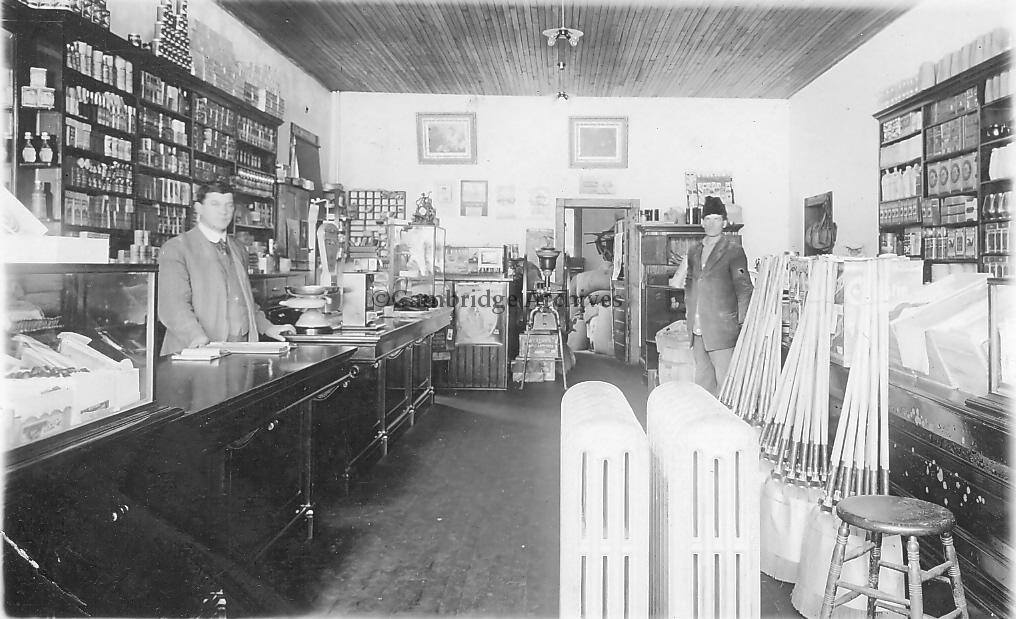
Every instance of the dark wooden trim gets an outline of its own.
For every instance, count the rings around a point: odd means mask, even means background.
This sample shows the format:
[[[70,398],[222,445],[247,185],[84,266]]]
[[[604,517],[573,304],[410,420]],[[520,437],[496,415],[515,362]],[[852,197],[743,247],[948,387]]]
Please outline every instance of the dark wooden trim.
[[[301,127],[295,123],[291,122],[290,124],[291,128],[291,136],[295,139],[299,139],[309,143],[315,147],[319,148],[320,146],[319,136]]]
[[[7,451],[6,472],[10,475],[49,461],[58,456],[72,453],[76,456],[87,450],[105,443],[112,438],[122,439],[142,433],[179,417],[184,412],[177,408],[159,407],[155,402],[127,411],[121,412],[37,441]]]

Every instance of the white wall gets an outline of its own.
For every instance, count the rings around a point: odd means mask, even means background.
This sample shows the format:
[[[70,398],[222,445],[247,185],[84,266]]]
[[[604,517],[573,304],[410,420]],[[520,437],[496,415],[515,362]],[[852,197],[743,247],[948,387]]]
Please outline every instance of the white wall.
[[[231,43],[237,61],[254,62],[272,67],[280,83],[281,96],[287,101],[283,124],[279,128],[279,143],[278,162],[289,164],[290,121],[315,134],[321,141],[321,175],[324,182],[336,181],[327,174],[335,165],[326,158],[333,152],[331,126],[332,113],[330,92],[319,82],[269,45],[264,40],[211,0],[190,0],[188,4],[189,19],[199,21],[220,34]],[[106,0],[111,14],[111,31],[125,39],[129,33],[139,33],[144,41],[150,41],[154,32],[154,22],[158,0]]]
[[[1003,25],[1012,26],[1014,4],[1009,0],[926,0],[906,13],[790,99],[790,196],[789,229],[790,249],[803,252],[803,201],[805,197],[832,191],[834,218],[838,225],[837,253],[843,253],[841,245],[863,243],[866,255],[877,253],[878,155],[878,124],[871,115],[881,107],[878,101],[879,93],[893,83],[916,74],[922,62],[935,61],[983,34]]]
[[[744,208],[744,245],[749,257],[782,250],[787,246],[788,188],[788,102],[781,100],[574,98],[566,104],[555,104],[550,97],[511,97],[360,93],[336,93],[333,121],[338,127],[338,178],[347,189],[405,189],[412,199],[444,182],[453,185],[452,204],[435,203],[441,223],[448,232],[448,244],[521,243],[526,227],[554,227],[554,198],[578,196],[580,176],[592,176],[613,181],[615,196],[580,196],[638,198],[643,208],[684,208],[684,172],[727,172],[734,177],[735,200]],[[571,170],[568,163],[568,116],[627,116],[629,125],[629,158],[627,170]],[[478,163],[474,165],[421,165],[417,163],[416,116],[418,112],[476,112],[477,120]],[[487,217],[459,217],[459,180],[488,180],[490,206]],[[500,210],[497,204],[498,186],[514,187],[515,208]],[[546,188],[549,207],[534,209],[529,202],[532,191]]]

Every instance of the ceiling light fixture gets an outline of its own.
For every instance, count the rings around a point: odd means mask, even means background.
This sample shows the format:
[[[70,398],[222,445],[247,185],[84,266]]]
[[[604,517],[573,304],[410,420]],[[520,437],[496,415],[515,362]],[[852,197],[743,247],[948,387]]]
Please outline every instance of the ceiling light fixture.
[[[561,26],[558,28],[553,28],[542,31],[542,35],[546,37],[548,46],[555,46],[557,40],[562,39],[566,40],[573,47],[577,46],[579,39],[583,36],[583,32],[579,30],[566,27],[564,16],[564,3],[562,2],[560,14],[561,18]]]
[[[571,47],[576,47],[579,40],[583,35],[582,31],[566,27],[565,22],[564,4],[562,0],[560,11],[561,26],[557,28],[551,28],[542,31],[542,35],[547,37],[548,46],[553,47],[559,39],[567,40]],[[558,69],[557,73],[558,91],[555,97],[555,103],[566,103],[569,98],[565,86],[565,72],[566,65],[564,57],[566,46],[560,46],[557,51],[558,59],[554,66]]]

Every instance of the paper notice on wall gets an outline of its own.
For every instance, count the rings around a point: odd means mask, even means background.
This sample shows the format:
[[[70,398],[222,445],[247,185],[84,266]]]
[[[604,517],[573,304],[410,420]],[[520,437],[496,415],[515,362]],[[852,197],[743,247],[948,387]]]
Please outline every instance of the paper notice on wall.
[[[517,206],[516,203],[516,189],[514,185],[498,185],[495,189],[495,203],[494,214],[496,219],[515,219]]]
[[[611,195],[616,194],[616,188],[612,179],[599,176],[583,175],[579,181],[579,194],[586,194]]]
[[[697,176],[697,193],[700,206],[704,205],[705,199],[710,196],[719,197],[726,206],[734,203],[732,184],[732,178],[729,176]]]
[[[553,204],[550,195],[550,191],[545,187],[534,187],[529,189],[529,216],[532,218],[553,218]]]
[[[449,181],[439,181],[434,184],[433,195],[434,204],[446,206],[452,204],[453,200],[453,183]]]

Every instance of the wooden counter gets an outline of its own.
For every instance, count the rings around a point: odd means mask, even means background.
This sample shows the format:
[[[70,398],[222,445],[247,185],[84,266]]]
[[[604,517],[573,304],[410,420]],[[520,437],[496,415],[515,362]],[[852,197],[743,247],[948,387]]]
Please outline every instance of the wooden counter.
[[[969,397],[956,390],[943,387],[914,374],[893,370],[890,374],[889,404],[890,408],[890,486],[893,494],[911,496],[944,506],[952,511],[957,521],[954,537],[967,595],[978,607],[1005,617],[1014,600],[1009,586],[1013,545],[1009,514],[1012,489],[1010,454],[1012,426],[1010,417],[991,414],[972,406]],[[848,371],[833,363],[830,379],[830,396],[833,415],[839,412]],[[930,564],[942,562],[941,547],[936,543],[922,545],[922,553]]]
[[[315,435],[326,437],[319,450],[318,466],[323,479],[340,482],[346,491],[357,470],[362,469],[375,459],[387,454],[390,441],[415,423],[416,416],[425,412],[433,402],[434,392],[432,381],[432,339],[434,334],[450,324],[453,309],[443,307],[383,319],[384,329],[377,331],[340,332],[324,336],[289,336],[290,341],[298,343],[309,340],[323,340],[358,347],[352,357],[354,382],[340,397],[317,404],[323,413],[316,415],[319,422],[315,429]]]
[[[156,402],[177,414],[157,424],[146,424],[143,431],[123,431],[88,450],[71,450],[21,471],[5,495],[5,532],[40,568],[45,577],[5,546],[6,610],[13,615],[83,614],[111,616],[202,616],[220,613],[285,615],[293,612],[284,597],[274,590],[256,562],[266,550],[297,524],[306,524],[308,538],[313,534],[312,416],[316,399],[324,399],[350,383],[354,347],[335,345],[296,346],[284,355],[230,355],[213,362],[184,362],[161,358],[156,367]]]

